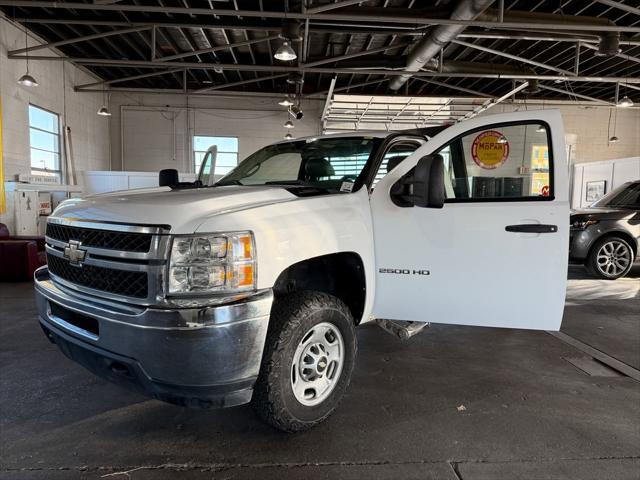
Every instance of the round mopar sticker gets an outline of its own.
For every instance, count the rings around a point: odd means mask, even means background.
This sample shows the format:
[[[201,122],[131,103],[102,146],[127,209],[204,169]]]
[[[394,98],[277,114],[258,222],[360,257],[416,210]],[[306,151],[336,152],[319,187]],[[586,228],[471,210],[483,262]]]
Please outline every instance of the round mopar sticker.
[[[499,167],[507,160],[509,153],[509,144],[504,135],[497,131],[489,130],[481,133],[473,140],[471,151],[474,162],[483,169],[494,169]]]

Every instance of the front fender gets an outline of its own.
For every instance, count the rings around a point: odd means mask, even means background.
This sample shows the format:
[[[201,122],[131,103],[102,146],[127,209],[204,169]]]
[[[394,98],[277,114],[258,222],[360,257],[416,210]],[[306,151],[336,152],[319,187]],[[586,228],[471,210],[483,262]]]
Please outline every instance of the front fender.
[[[258,289],[273,288],[280,274],[292,265],[311,258],[342,252],[355,252],[360,256],[365,267],[366,283],[372,288],[367,288],[367,298],[365,304],[365,319],[371,309],[375,278],[373,271],[374,260],[371,216],[367,189],[363,188],[357,192],[299,198],[288,202],[262,206],[212,217],[208,219],[198,228],[198,232],[214,232],[248,230],[254,233],[256,245],[258,281]]]

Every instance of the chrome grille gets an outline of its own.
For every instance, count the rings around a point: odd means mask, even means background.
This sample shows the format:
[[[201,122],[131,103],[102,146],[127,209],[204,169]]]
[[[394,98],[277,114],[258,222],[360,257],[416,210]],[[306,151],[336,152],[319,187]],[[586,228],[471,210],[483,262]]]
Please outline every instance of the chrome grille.
[[[121,270],[117,270],[89,265],[84,265],[80,268],[73,266],[65,259],[47,253],[47,262],[49,270],[51,273],[69,282],[89,288],[119,295],[138,298],[147,298],[148,294],[148,281],[146,272],[142,272]]]
[[[46,236],[66,243],[70,240],[75,240],[81,242],[85,246],[112,250],[136,252],[149,252],[153,235],[141,233],[121,232],[77,227],[73,226],[52,223],[48,223],[46,229]]]
[[[163,281],[169,238],[170,226],[136,225],[94,222],[86,220],[49,217],[46,232],[46,246],[48,265],[53,281],[65,287],[89,294],[120,301],[127,301],[140,305],[155,305],[164,295]]]

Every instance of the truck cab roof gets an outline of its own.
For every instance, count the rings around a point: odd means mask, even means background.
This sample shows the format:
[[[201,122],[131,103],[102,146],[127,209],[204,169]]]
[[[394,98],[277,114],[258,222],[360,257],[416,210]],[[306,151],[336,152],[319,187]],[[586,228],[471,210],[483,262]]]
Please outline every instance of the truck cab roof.
[[[378,138],[383,139],[393,135],[393,136],[402,135],[411,135],[429,138],[433,136],[448,127],[448,125],[444,125],[442,126],[436,126],[412,129],[391,131],[373,130],[364,130],[317,135],[294,138],[276,142],[276,144],[282,144],[290,142],[305,141],[312,141],[319,138],[324,138],[328,137],[335,138],[365,137]]]

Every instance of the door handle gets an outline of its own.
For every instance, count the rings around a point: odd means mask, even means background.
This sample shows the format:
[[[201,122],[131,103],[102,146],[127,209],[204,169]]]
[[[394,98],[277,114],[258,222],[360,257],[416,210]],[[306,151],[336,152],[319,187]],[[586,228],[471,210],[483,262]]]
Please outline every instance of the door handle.
[[[558,231],[557,225],[539,224],[518,224],[516,225],[508,225],[504,228],[507,232],[530,233],[554,233]]]

